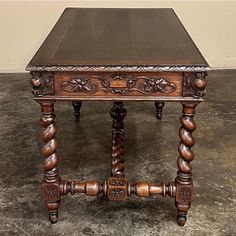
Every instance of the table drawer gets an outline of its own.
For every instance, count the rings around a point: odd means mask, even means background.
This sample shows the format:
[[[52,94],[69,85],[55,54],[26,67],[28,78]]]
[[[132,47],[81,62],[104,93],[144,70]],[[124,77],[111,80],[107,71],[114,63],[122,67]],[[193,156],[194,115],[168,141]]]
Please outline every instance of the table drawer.
[[[183,73],[89,73],[67,72],[54,72],[55,90],[55,96],[72,96],[85,97],[107,96],[111,97],[116,96],[182,96],[182,85]]]

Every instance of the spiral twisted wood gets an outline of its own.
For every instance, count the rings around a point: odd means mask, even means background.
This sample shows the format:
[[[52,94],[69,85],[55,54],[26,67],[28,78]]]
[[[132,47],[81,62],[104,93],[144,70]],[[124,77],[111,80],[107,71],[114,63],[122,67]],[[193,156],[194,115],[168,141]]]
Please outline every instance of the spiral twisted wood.
[[[127,110],[123,107],[123,103],[121,102],[114,102],[113,106],[110,112],[111,118],[112,116],[113,120],[112,128],[113,126],[112,133],[112,176],[120,177],[124,177],[124,127],[123,120],[127,114]]]
[[[195,140],[192,134],[192,133],[196,128],[196,124],[193,118],[195,110],[195,108],[197,104],[190,104],[192,105],[187,104],[183,104],[183,114],[180,119],[181,125],[182,125],[179,131],[180,142],[178,146],[179,156],[177,163],[179,170],[179,174],[181,174],[181,177],[177,179],[179,180],[181,184],[183,180],[183,174],[187,174],[184,176],[188,176],[188,178],[184,178],[184,183],[189,182],[187,183],[191,184],[191,173],[192,167],[190,163],[193,159],[194,158],[194,154],[191,148],[195,143]]]
[[[179,156],[177,161],[178,171],[176,181],[177,188],[176,201],[176,206],[178,211],[178,215],[177,220],[179,225],[183,226],[185,223],[187,218],[186,217],[187,212],[191,205],[192,197],[192,187],[193,189],[192,180],[192,167],[190,163],[194,159],[194,154],[191,148],[195,143],[195,140],[192,133],[196,128],[196,124],[193,118],[195,113],[195,109],[198,103],[183,103],[183,114],[180,119],[181,125],[179,132],[180,142],[178,146]]]
[[[43,163],[44,173],[44,178],[43,185],[45,202],[47,207],[49,211],[49,218],[52,223],[56,223],[58,219],[58,210],[60,202],[60,198],[59,187],[60,178],[58,172],[57,167],[59,159],[56,151],[58,144],[55,135],[57,131],[54,120],[55,120],[54,109],[54,102],[42,102],[41,105],[42,113],[43,115],[40,121],[44,129],[42,133],[42,139],[45,143],[42,148],[42,153],[45,158]]]

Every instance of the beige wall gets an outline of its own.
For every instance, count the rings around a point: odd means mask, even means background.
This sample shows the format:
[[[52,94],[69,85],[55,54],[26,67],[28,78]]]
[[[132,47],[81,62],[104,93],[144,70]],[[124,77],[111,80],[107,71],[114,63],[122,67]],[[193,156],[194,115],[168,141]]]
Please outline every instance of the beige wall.
[[[201,51],[213,68],[236,68],[236,2],[216,1],[206,1],[202,2],[196,1],[165,1],[113,1],[69,1],[65,2],[59,1],[47,1],[42,2],[38,1],[25,2],[21,1],[4,2],[0,2],[0,72],[23,72],[27,64],[47,35],[59,17],[65,7],[71,6],[92,7],[173,7]]]

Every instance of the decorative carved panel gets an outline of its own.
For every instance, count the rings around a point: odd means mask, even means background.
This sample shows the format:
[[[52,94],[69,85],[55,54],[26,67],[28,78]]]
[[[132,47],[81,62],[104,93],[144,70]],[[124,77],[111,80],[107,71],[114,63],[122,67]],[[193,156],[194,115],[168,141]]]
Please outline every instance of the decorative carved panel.
[[[178,76],[180,77],[178,80],[172,77],[157,75],[154,74],[150,75],[143,75],[133,74],[135,75],[125,74],[126,75],[121,74],[117,75],[115,74],[89,75],[73,74],[70,76],[64,76],[63,74],[57,73],[55,77],[56,85],[56,93],[65,95],[69,96],[72,95],[76,95],[80,96],[85,95],[95,95],[122,96],[136,95],[138,96],[143,95],[168,96],[177,95],[181,95],[181,90],[182,76]]]
[[[184,73],[183,84],[183,97],[193,97],[197,98],[205,96],[206,92],[205,87],[206,89],[207,82],[205,78],[207,75],[207,73],[205,72],[198,72],[196,73]]]
[[[47,202],[55,202],[59,200],[60,200],[60,194],[59,187],[59,183],[43,183],[43,188],[44,200]]]
[[[177,184],[176,193],[176,202],[177,202],[181,204],[186,204],[191,203],[193,195],[193,186],[191,185],[183,185]]]
[[[116,201],[125,200],[128,196],[127,188],[128,184],[128,180],[123,178],[120,178],[112,177],[107,180],[107,195],[109,200],[114,200]]]
[[[54,88],[53,73],[51,72],[42,72],[34,71],[36,72],[31,72],[32,77],[31,79],[32,89],[32,93],[37,97],[43,96],[46,95],[54,95]]]

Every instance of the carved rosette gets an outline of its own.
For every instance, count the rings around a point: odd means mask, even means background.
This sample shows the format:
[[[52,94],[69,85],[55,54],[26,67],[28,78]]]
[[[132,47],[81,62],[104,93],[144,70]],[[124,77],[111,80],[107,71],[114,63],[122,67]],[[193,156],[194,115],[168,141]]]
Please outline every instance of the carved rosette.
[[[53,73],[51,72],[45,72],[33,71],[32,73],[31,71],[32,79],[31,77],[32,93],[33,93],[35,97],[40,97],[46,95],[52,95],[54,94],[54,90],[53,85],[54,87],[53,77]]]
[[[129,184],[127,179],[123,178],[119,178],[111,177],[111,179],[110,177],[106,183],[107,185],[107,195],[109,200],[114,200],[119,201],[128,199],[127,198],[129,194],[130,196],[130,193],[128,193],[128,184]]]
[[[101,91],[105,93],[110,94],[108,93],[115,94],[126,95],[135,92],[146,95],[158,93],[169,94],[176,90],[176,85],[167,78],[156,77],[152,78],[153,77],[139,76],[135,77],[120,75],[116,75],[111,78],[109,77],[94,76],[86,77],[80,77],[78,76],[67,81],[63,81],[60,86],[63,91],[70,93],[76,93],[95,94]]]
[[[193,192],[192,189],[192,185],[181,185],[177,184],[176,200],[177,198],[176,202],[178,202],[178,204],[187,205],[187,208],[189,204],[191,204]]]
[[[69,92],[84,92],[90,94],[95,92],[97,87],[97,84],[95,82],[91,82],[88,78],[81,77],[83,78],[74,78],[69,81],[64,81],[61,85],[61,87],[64,91]]]
[[[176,86],[174,83],[170,82],[166,79],[162,78],[144,78],[144,81],[141,85],[140,83],[139,90],[142,91],[144,93],[149,93],[162,92],[160,93],[168,94],[174,92],[176,88]]]
[[[55,136],[56,133],[55,118],[53,106],[54,106],[53,102],[40,102],[43,116],[40,121],[44,129],[42,133],[42,139],[45,143],[42,148],[42,153],[45,158],[43,163],[44,173],[43,190],[45,203],[49,211],[49,215],[51,223],[56,223],[58,218],[58,210],[60,202],[60,194],[59,185],[60,179],[57,168],[58,163],[59,159],[56,150],[58,145]]]
[[[207,81],[206,80],[207,73],[205,72],[199,72],[195,73],[184,73],[183,86],[183,97],[190,97],[199,98],[205,96],[206,92]]]

